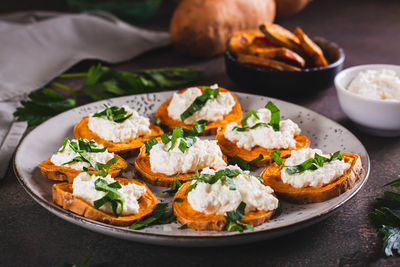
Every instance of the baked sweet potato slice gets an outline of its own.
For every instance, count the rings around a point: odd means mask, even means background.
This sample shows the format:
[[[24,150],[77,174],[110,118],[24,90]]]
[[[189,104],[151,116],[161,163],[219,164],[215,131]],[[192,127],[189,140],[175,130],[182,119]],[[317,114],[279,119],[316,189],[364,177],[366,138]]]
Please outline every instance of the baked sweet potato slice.
[[[184,225],[185,223],[190,228],[198,230],[218,230],[220,231],[226,229],[226,221],[223,215],[206,214],[193,209],[188,201],[187,196],[185,193],[191,182],[187,182],[183,184],[175,195],[173,202],[173,207],[174,213],[180,223]],[[262,224],[273,216],[274,211],[264,210],[254,211],[246,213],[241,222],[255,226],[257,226]],[[176,197],[182,199],[182,202],[175,202]]]
[[[350,168],[341,176],[334,181],[321,187],[315,187],[295,188],[288,184],[283,183],[281,179],[281,173],[282,167],[274,163],[264,169],[260,176],[264,179],[264,184],[273,188],[278,197],[281,197],[291,202],[299,204],[304,204],[318,202],[322,202],[338,196],[346,191],[353,186],[359,177],[362,168],[362,164],[359,155],[348,153],[341,153],[345,162],[351,164]]]
[[[265,67],[278,70],[296,71],[300,71],[301,69],[297,67],[290,65],[280,61],[267,58],[253,55],[241,54],[237,54],[237,60],[240,62],[253,65]]]
[[[143,180],[153,185],[169,187],[173,185],[176,177],[177,177],[178,181],[182,183],[187,182],[187,177],[193,176],[197,175],[194,173],[196,172],[184,173],[178,175],[168,175],[161,173],[154,173],[151,169],[150,160],[150,156],[145,153],[145,147],[143,146],[140,150],[139,154],[135,161],[135,168],[140,174]],[[226,156],[223,156],[225,161],[227,161]]]
[[[272,45],[272,44],[269,40],[265,38],[262,32],[258,31],[248,30],[250,31],[241,31],[234,34],[233,34],[229,40],[228,45],[228,50],[235,54],[238,53],[247,53],[248,49],[250,45],[267,46]]]
[[[320,67],[327,66],[328,62],[325,57],[323,52],[319,46],[315,43],[303,32],[301,28],[297,27],[294,32],[300,41],[300,45],[304,52],[312,59],[314,64],[316,67]]]
[[[93,139],[96,143],[101,144],[108,148],[108,151],[116,153],[122,155],[128,152],[134,151],[139,148],[143,145],[142,141],[151,139],[154,136],[158,136],[164,133],[161,128],[151,123],[149,127],[151,131],[150,135],[143,136],[123,141],[125,142],[115,142],[106,140],[102,138],[94,132],[89,129],[88,125],[89,117],[84,117],[75,125],[74,130],[74,134],[75,138],[82,137],[80,138],[85,138],[89,140]]]
[[[290,156],[292,150],[297,150],[302,148],[306,148],[310,146],[310,141],[308,137],[302,134],[297,135],[293,138],[296,140],[296,147],[292,148],[284,149],[268,149],[258,146],[254,147],[250,151],[246,149],[237,147],[235,143],[234,143],[229,140],[224,136],[225,128],[223,128],[216,134],[216,139],[223,153],[227,156],[232,157],[236,155],[247,161],[250,161],[256,158],[261,154],[264,156],[264,160],[252,162],[253,164],[259,167],[267,166],[273,162],[270,156],[271,152],[277,150],[281,152],[281,157],[286,158]]]
[[[146,193],[138,200],[139,204],[139,212],[136,214],[116,217],[97,209],[91,204],[88,203],[82,199],[73,195],[73,191],[72,184],[65,183],[53,184],[52,191],[53,202],[63,208],[72,212],[90,219],[117,226],[129,226],[134,222],[144,218],[152,213],[158,202],[157,198],[153,194],[147,186],[143,183],[134,179],[122,178],[115,178],[123,185],[130,183],[135,183],[146,187]]]
[[[82,171],[74,169],[69,167],[63,166],[57,166],[53,164],[49,158],[38,165],[39,169],[40,169],[43,176],[49,179],[59,181],[67,181],[68,183],[72,183],[75,177],[79,175]],[[111,166],[109,173],[113,178],[118,176],[122,171],[120,168],[127,168],[127,163],[124,159],[117,155],[114,156],[120,158],[116,163]],[[88,171],[91,172],[97,172],[91,166]]]
[[[260,24],[260,29],[269,40],[275,44],[279,46],[285,47],[299,54],[301,56],[303,52],[300,46],[300,41],[298,37],[291,32],[284,28],[276,24],[270,23],[265,23],[261,25]]]
[[[306,62],[301,56],[291,50],[288,49],[283,47],[261,47],[250,45],[248,50],[249,54],[260,57],[274,59],[274,58],[289,61],[291,64],[301,66],[299,67],[304,67]]]
[[[236,96],[226,89],[219,87],[220,92],[229,93],[233,96],[235,103],[230,113],[224,115],[223,119],[215,121],[210,121],[205,128],[205,130],[201,135],[212,135],[216,134],[218,128],[226,125],[232,122],[237,122],[241,120],[242,116],[242,112],[240,104],[237,99]],[[172,130],[175,127],[179,126],[187,129],[191,129],[194,125],[185,124],[180,120],[175,120],[170,117],[167,109],[172,99],[172,96],[167,102],[162,103],[156,112],[156,117],[160,119],[162,123]],[[181,94],[189,88],[187,88],[178,92],[178,94]],[[198,87],[203,92],[204,90],[200,87]]]

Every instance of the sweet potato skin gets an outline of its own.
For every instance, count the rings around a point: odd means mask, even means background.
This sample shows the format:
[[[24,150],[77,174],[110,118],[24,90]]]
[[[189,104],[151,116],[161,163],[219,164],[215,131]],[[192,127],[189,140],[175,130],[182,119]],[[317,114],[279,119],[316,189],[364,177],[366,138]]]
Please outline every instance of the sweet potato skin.
[[[362,168],[361,158],[358,155],[349,153],[342,153],[343,159],[352,166],[339,178],[332,182],[319,188],[313,187],[299,188],[295,188],[290,185],[283,183],[280,177],[282,167],[274,163],[264,169],[260,176],[264,179],[264,184],[273,188],[278,197],[282,197],[288,201],[299,204],[305,204],[325,201],[340,195],[352,187],[358,179]]]
[[[49,158],[38,165],[39,168],[43,176],[51,180],[60,181],[67,181],[68,183],[72,183],[75,177],[79,175],[81,171],[68,167],[64,166],[57,166],[53,164]],[[114,179],[116,177],[123,171],[115,168],[127,168],[127,163],[121,156],[114,155],[120,159],[114,164],[112,166],[109,173]],[[90,167],[88,172],[95,172],[95,170]]]
[[[182,224],[187,224],[188,227],[198,230],[218,230],[220,231],[226,229],[226,221],[223,215],[207,214],[197,211],[193,209],[188,201],[187,196],[185,193],[191,182],[187,182],[182,185],[176,194],[173,201],[173,205],[174,213],[178,221]],[[246,213],[241,221],[247,224],[255,226],[263,224],[266,221],[273,215],[274,211],[268,211],[262,210],[260,211],[254,211]],[[175,198],[180,198],[184,201],[180,202],[175,202]]]
[[[253,162],[254,166],[263,167],[267,166],[273,162],[270,156],[271,152],[278,149],[267,149],[259,146],[255,147],[250,151],[243,148],[237,147],[235,143],[234,143],[229,140],[224,136],[225,128],[221,128],[217,133],[216,138],[221,149],[224,154],[230,157],[237,155],[243,159],[250,161],[258,157],[260,153],[264,156],[264,160]],[[284,158],[289,157],[291,153],[291,150],[299,150],[297,149],[305,148],[310,146],[310,141],[308,137],[302,134],[297,135],[293,138],[296,140],[296,148],[280,149],[277,150],[281,152],[281,157]]]
[[[230,113],[224,115],[222,120],[213,121],[208,123],[204,132],[200,135],[215,135],[218,128],[226,125],[232,122],[237,122],[241,120],[242,116],[242,112],[240,104],[237,99],[235,95],[230,92],[226,89],[220,87],[220,92],[228,92],[233,96],[235,103]],[[188,129],[192,128],[195,125],[188,125],[179,120],[175,120],[168,116],[168,107],[172,99],[172,96],[168,101],[162,103],[156,112],[156,117],[160,119],[162,124],[166,126],[171,130],[175,127],[179,126]],[[177,93],[180,94],[187,90],[189,88],[185,88]],[[200,86],[199,89],[203,90]]]
[[[275,0],[276,4],[276,12],[277,17],[282,18],[290,16],[299,12],[311,1],[309,0]]]
[[[226,48],[226,42],[233,33],[238,31],[257,28],[260,22],[272,22],[275,17],[275,0],[183,0],[177,7],[174,12],[170,25],[170,31],[172,43],[178,51],[191,56],[198,57],[210,57],[224,52]]]
[[[125,155],[129,152],[133,153],[144,144],[141,142],[152,138],[152,136],[157,136],[163,134],[163,132],[161,128],[151,123],[149,127],[151,131],[151,134],[147,136],[140,136],[136,138],[128,140],[125,142],[118,142],[108,141],[102,138],[98,135],[89,129],[88,125],[89,117],[85,117],[76,124],[74,128],[74,132],[75,138],[82,137],[80,138],[85,138],[89,140],[94,140],[96,143],[101,144],[108,148],[108,151],[116,153],[120,155]]]
[[[73,196],[72,191],[72,184],[65,183],[53,184],[52,191],[53,202],[58,205],[67,210],[69,210],[79,215],[108,224],[119,226],[129,226],[134,222],[144,218],[151,214],[158,202],[157,198],[153,194],[147,186],[143,183],[134,179],[122,178],[117,178],[115,179],[124,185],[128,183],[135,183],[146,187],[146,192],[139,200],[139,211],[137,214],[125,216],[116,217],[100,210],[94,208],[94,206],[77,197]]]

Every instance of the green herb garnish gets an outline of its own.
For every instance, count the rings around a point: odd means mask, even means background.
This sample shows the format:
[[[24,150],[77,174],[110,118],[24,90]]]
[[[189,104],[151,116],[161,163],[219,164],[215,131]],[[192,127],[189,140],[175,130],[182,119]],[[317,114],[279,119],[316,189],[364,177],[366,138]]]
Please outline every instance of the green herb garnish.
[[[377,207],[374,212],[369,213],[368,216],[372,224],[379,229],[379,233],[383,236],[383,245],[382,249],[386,256],[393,256],[393,252],[397,252],[397,254],[400,254],[400,195],[398,192],[388,191],[384,191],[384,198],[377,198]],[[385,185],[385,186],[400,187],[400,178]]]
[[[173,214],[164,219],[165,215],[165,214],[168,203],[161,203],[157,204],[153,212],[152,216],[144,220],[133,223],[129,228],[135,230],[141,229],[151,225],[160,224],[165,224],[173,222],[177,218]]]
[[[163,193],[167,193],[171,195],[172,195],[177,192],[180,187],[182,186],[181,182],[179,182],[178,177],[180,174],[178,173],[175,177],[174,182],[172,186],[169,190],[163,191]]]
[[[158,141],[154,138],[152,138],[146,141],[142,141],[142,142],[145,146],[145,150],[146,154],[148,154],[149,156],[150,151],[154,145],[158,144]]]
[[[104,103],[105,108],[103,111],[96,113],[91,117],[96,117],[105,118],[111,121],[113,121],[117,123],[121,123],[125,121],[133,115],[133,113],[128,113],[125,109],[124,107],[110,106],[112,107],[110,107],[105,104]]]
[[[196,98],[192,104],[180,115],[181,120],[184,121],[191,116],[197,111],[201,109],[207,102],[208,100],[217,98],[219,94],[219,88],[215,89],[213,89],[203,86],[202,89],[204,90],[203,94],[197,97]]]
[[[242,201],[239,205],[236,210],[227,212],[225,217],[227,224],[227,231],[231,231],[236,230],[243,233],[244,227],[248,229],[249,230],[254,231],[254,226],[247,224],[244,223],[240,221],[244,216],[245,211],[246,203]]]
[[[257,115],[257,111],[253,110],[251,110],[247,112],[245,117],[241,122],[241,127],[237,126],[233,127],[233,131],[234,130],[241,132],[246,132],[255,129],[259,127],[266,127],[271,126],[275,132],[280,130],[280,111],[277,106],[270,101],[266,104],[265,108],[271,111],[271,118],[269,123],[259,122],[250,127],[247,126],[247,120],[252,116],[259,120],[259,116]]]
[[[175,197],[174,202],[181,203],[183,202],[183,199],[181,198],[176,198]]]
[[[87,73],[71,73],[63,74],[57,77],[62,79],[67,78],[82,77],[86,77],[86,80],[80,89],[75,90],[66,85],[59,82],[51,82],[48,86],[62,90],[66,90],[68,96],[64,97],[55,92],[53,89],[46,87],[33,92],[29,96],[29,101],[21,101],[21,106],[16,109],[14,115],[20,121],[28,121],[29,126],[37,125],[58,114],[76,106],[76,99],[80,98],[82,94],[90,97],[92,101],[97,100],[106,99],[119,96],[145,93],[159,91],[165,88],[171,88],[190,83],[200,78],[201,72],[189,69],[179,68],[169,68],[142,70],[131,72],[126,72],[114,70],[99,64],[91,67]]]
[[[107,193],[101,198],[93,202],[95,208],[98,209],[107,203],[110,203],[114,215],[117,217],[121,216],[123,212],[123,202],[120,198],[121,196],[117,189],[121,189],[122,188],[121,184],[117,181],[113,183],[109,184],[108,184],[106,180],[99,178],[95,181],[95,189],[98,191],[102,191]],[[119,205],[120,207],[120,212],[117,212],[118,208]]]
[[[301,173],[307,170],[315,170],[319,168],[317,167],[321,167],[326,163],[330,162],[334,160],[343,160],[342,156],[339,150],[333,154],[329,153],[329,158],[322,156],[316,153],[314,154],[314,158],[311,158],[298,165],[292,166],[283,166],[283,167],[288,174],[291,175],[298,173]],[[278,151],[274,151],[271,153],[271,157],[278,165],[282,165],[283,160],[280,156],[280,152]]]
[[[196,188],[198,182],[202,182],[210,184],[213,184],[220,180],[222,184],[226,184],[228,185],[230,190],[236,190],[236,187],[233,180],[235,177],[242,173],[242,171],[238,169],[231,169],[227,168],[216,172],[213,175],[209,174],[203,174],[199,175],[198,170],[198,166],[200,165],[197,165],[196,170],[196,174],[195,176],[187,177],[188,180],[195,180],[195,182],[189,186],[185,192],[185,196],[186,195],[191,191]]]
[[[228,159],[228,164],[231,165],[237,165],[243,170],[251,170],[251,163],[258,161],[260,161],[264,159],[264,156],[261,154],[260,153],[258,157],[253,159],[254,160],[247,161],[236,155]]]
[[[63,153],[64,152],[69,140],[69,138],[67,137],[64,138],[63,147],[57,152]]]
[[[185,224],[183,225],[178,228],[179,230],[183,230],[188,228],[188,226],[189,225]]]

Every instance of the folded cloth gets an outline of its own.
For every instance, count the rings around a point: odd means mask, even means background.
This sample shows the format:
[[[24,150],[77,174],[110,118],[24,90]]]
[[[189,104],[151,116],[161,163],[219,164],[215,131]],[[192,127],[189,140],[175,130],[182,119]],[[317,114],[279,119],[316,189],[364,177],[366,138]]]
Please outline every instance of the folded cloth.
[[[111,63],[115,63],[128,60],[144,52],[157,47],[168,45],[170,42],[168,33],[145,30],[128,24],[107,13],[101,12],[96,12],[80,14],[71,14],[40,12],[30,12],[26,13],[18,13],[4,16],[0,16],[0,102],[39,88],[76,63],[84,59],[97,59]]]
[[[13,120],[13,113],[20,100],[30,92],[43,86],[76,63],[84,59],[96,59],[111,63],[115,63],[128,60],[146,51],[170,44],[168,32],[158,32],[142,29],[128,24],[107,13],[101,12],[95,12],[80,14],[70,14],[51,12],[32,11],[16,13],[0,16],[0,146]]]

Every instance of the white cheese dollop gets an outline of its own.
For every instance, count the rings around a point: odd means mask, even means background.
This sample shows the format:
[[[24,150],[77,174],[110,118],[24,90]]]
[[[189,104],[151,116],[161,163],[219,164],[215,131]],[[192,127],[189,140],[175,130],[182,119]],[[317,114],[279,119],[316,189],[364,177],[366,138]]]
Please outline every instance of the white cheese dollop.
[[[348,88],[349,91],[360,95],[368,98],[384,100],[400,101],[400,78],[395,71],[386,69],[382,69],[378,70],[368,70],[359,72],[355,78],[353,79]]]
[[[126,120],[121,123],[118,123],[103,117],[92,117],[93,113],[89,118],[88,126],[91,131],[95,133],[102,138],[108,141],[121,142],[128,141],[139,136],[150,134],[151,132],[150,127],[149,129],[150,123],[149,118],[144,117],[139,115],[136,111],[124,105],[123,107],[127,112],[128,114],[132,114],[132,116]]]
[[[220,92],[218,96],[214,99],[208,100],[204,106],[200,110],[195,112],[191,117],[187,118],[184,122],[186,124],[194,124],[194,120],[195,121],[203,119],[209,121],[216,121],[222,119],[224,115],[230,113],[235,103],[233,96],[229,93],[225,92]],[[202,95],[202,91],[196,87],[192,87],[194,88],[189,88],[181,94],[175,93],[167,109],[169,117],[173,118],[175,120],[181,121],[180,115],[192,104],[196,97]],[[214,85],[209,87],[212,89],[217,89],[219,85]]]
[[[261,210],[275,210],[278,206],[278,200],[273,194],[273,189],[268,186],[263,185],[257,178],[251,175],[249,171],[244,171],[234,178],[233,179],[237,190],[230,190],[228,185],[222,184],[220,180],[213,184],[198,182],[197,187],[188,193],[188,201],[194,210],[208,214],[224,214],[228,211],[231,211],[236,209],[242,201],[246,203],[246,207],[245,212]],[[200,173],[215,174],[216,171],[206,168]],[[229,166],[226,168],[235,169],[240,169],[236,166]],[[196,182],[193,180],[192,184]]]
[[[78,170],[83,170],[84,167],[89,168],[90,164],[86,162],[74,162],[67,164],[63,164],[70,161],[75,157],[80,156],[79,154],[73,151],[69,145],[71,141],[74,142],[79,142],[75,139],[74,139],[70,141],[69,140],[63,152],[58,152],[51,157],[50,160],[54,165],[59,166],[69,167]],[[91,158],[97,162],[103,163],[104,164],[108,161],[114,158],[114,153],[111,153],[106,150],[105,152],[89,152],[88,154]],[[98,148],[104,148],[104,146],[100,144],[96,144]],[[58,150],[61,150],[62,146],[61,148]],[[83,140],[87,141],[86,139]]]
[[[343,161],[345,160],[334,160],[328,163],[324,163],[323,167],[319,167],[315,170],[307,170],[303,172],[290,175],[285,170],[285,168],[282,169],[281,174],[281,178],[284,183],[289,184],[296,188],[309,187],[321,187],[329,183],[334,180],[338,177],[344,174],[344,173],[351,165]],[[293,166],[298,165],[309,159],[314,157],[316,152],[317,153],[322,156],[329,157],[328,155],[324,155],[320,149],[303,148],[296,151],[291,151],[291,155],[285,162],[284,166]]]
[[[93,202],[103,197],[107,193],[105,192],[96,190],[94,185],[95,181],[99,178],[106,180],[108,184],[115,182],[115,180],[109,175],[103,177],[92,175],[83,172],[74,179],[72,186],[73,188],[73,195],[82,199],[91,205],[93,205]],[[134,183],[131,183],[124,185],[121,184],[122,188],[117,190],[121,196],[120,198],[123,203],[123,211],[122,215],[137,214],[139,210],[139,206],[138,199],[145,194],[146,190],[145,186],[138,185]],[[112,215],[113,213],[110,203],[106,203],[106,204],[99,208],[101,210]],[[120,212],[120,206],[119,204],[117,212]]]
[[[165,144],[161,142],[153,146],[150,152],[150,160],[151,170],[156,173],[162,173],[167,175],[171,175],[179,173],[186,173],[195,171],[197,164],[199,164],[199,169],[202,169],[206,167],[217,168],[224,166],[226,166],[226,162],[224,161],[222,152],[216,140],[202,140],[195,136],[197,142],[183,153],[178,147],[181,138],[178,138],[175,146],[172,150],[168,151],[171,145],[171,142]]]
[[[258,146],[268,149],[284,149],[296,146],[296,141],[293,137],[301,132],[301,131],[298,125],[291,120],[280,120],[280,131],[274,131],[272,127],[260,126],[254,129],[244,132],[233,130],[233,128],[239,125],[234,122],[227,125],[224,134],[225,138],[236,144],[237,147],[246,149],[250,151],[253,147]],[[247,121],[249,127],[261,122],[266,123],[270,123],[271,113],[267,108],[262,108],[256,111],[259,118],[258,120],[252,115]]]

